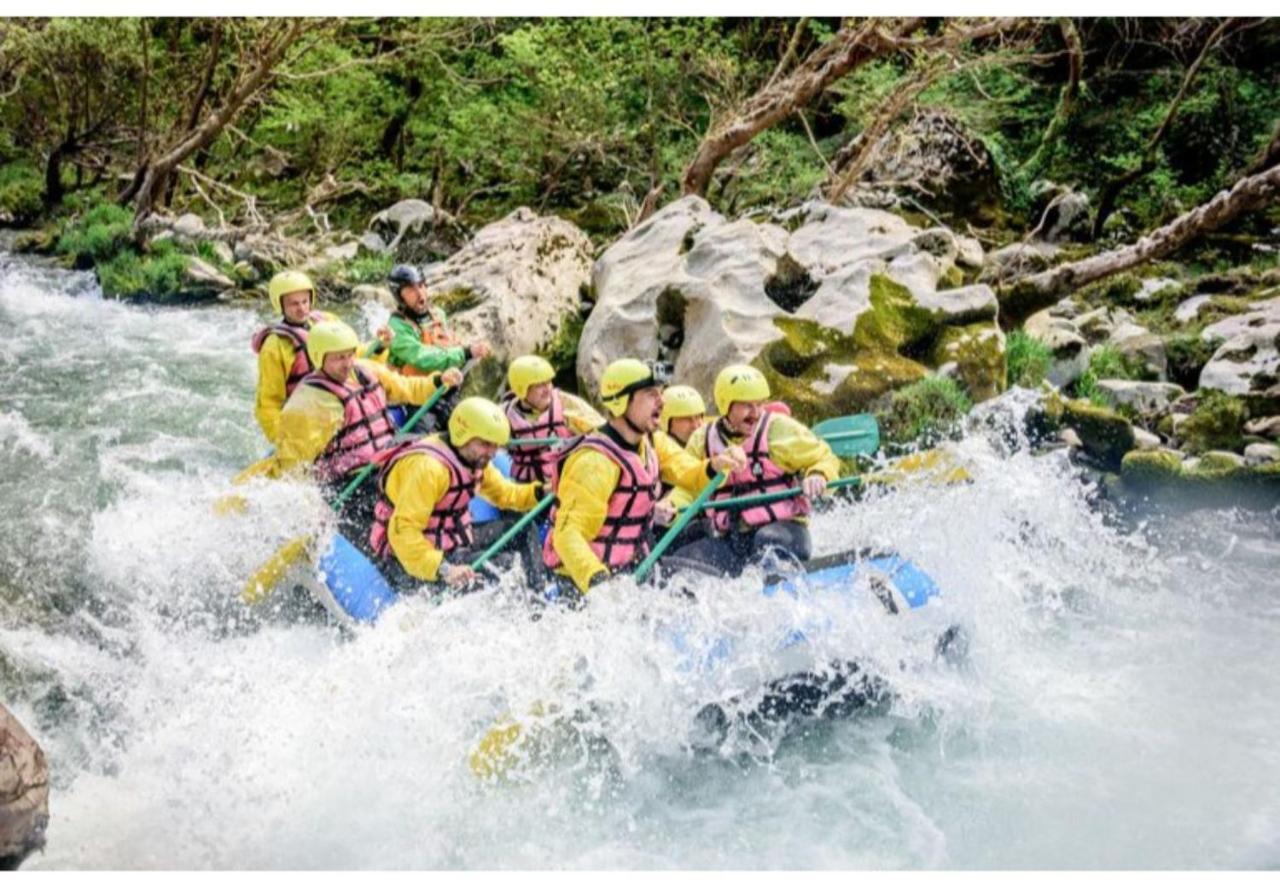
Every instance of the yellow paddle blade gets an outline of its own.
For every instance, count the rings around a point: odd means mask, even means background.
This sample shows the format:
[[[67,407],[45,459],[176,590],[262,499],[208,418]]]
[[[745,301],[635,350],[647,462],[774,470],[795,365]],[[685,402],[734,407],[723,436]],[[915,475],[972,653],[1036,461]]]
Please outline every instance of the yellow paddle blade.
[[[864,482],[891,485],[907,481],[920,482],[948,485],[967,481],[971,479],[969,472],[958,461],[952,453],[943,449],[930,449],[896,459],[884,470],[875,472],[864,477]]]
[[[248,500],[243,496],[236,493],[221,496],[214,501],[213,509],[215,515],[222,517],[245,514],[248,509]]]
[[[310,536],[303,535],[295,538],[284,545],[253,574],[246,583],[241,594],[242,599],[246,604],[255,605],[261,602],[271,595],[279,582],[290,570],[297,561],[306,554]]]
[[[468,759],[469,766],[476,777],[487,780],[501,778],[519,762],[519,758],[512,750],[522,739],[523,731],[520,723],[505,719],[488,731],[481,739]]]
[[[237,474],[232,480],[232,485],[241,485],[257,477],[266,476],[274,463],[274,459],[271,455],[250,465]]]

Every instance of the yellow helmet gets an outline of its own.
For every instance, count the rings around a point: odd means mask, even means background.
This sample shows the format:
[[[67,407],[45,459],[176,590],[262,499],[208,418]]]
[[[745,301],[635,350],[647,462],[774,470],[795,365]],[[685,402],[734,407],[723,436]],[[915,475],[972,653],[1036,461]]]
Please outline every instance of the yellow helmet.
[[[767,380],[761,371],[748,365],[736,364],[725,368],[718,374],[714,387],[714,396],[718,412],[721,416],[726,415],[733,402],[746,401],[762,401],[770,399],[771,393]]]
[[[553,380],[555,376],[555,370],[548,361],[538,355],[524,355],[513,360],[508,369],[508,381],[510,390],[520,399],[524,400],[530,387]]]
[[[312,366],[316,370],[321,370],[325,355],[334,352],[358,349],[359,340],[354,330],[341,320],[327,320],[316,324],[309,331],[306,344],[307,354]]]
[[[671,420],[676,418],[697,417],[704,415],[706,411],[705,404],[697,390],[691,387],[683,385],[675,385],[665,389],[663,393],[663,407],[659,426],[665,431],[669,432]]]
[[[604,406],[612,416],[621,416],[626,412],[630,399],[630,395],[642,389],[662,385],[653,369],[642,361],[631,358],[623,358],[608,364],[601,378],[600,396]]]
[[[275,274],[268,285],[268,295],[275,313],[283,314],[282,301],[283,296],[299,291],[311,291],[313,306],[316,298],[316,287],[308,275],[300,271],[287,270]]]
[[[460,402],[451,413],[448,423],[449,438],[452,445],[456,447],[463,446],[476,437],[498,446],[506,445],[510,438],[510,426],[502,409],[491,401],[481,397],[468,397]]]

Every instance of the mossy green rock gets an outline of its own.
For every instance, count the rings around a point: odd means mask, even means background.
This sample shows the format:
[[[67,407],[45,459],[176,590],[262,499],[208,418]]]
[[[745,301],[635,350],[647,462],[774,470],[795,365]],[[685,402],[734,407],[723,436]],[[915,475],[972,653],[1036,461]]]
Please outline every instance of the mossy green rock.
[[[1110,409],[1098,406],[1086,400],[1067,400],[1062,402],[1061,423],[1077,431],[1086,453],[1107,470],[1118,470],[1125,455],[1136,448],[1136,443],[1131,425],[1123,416]]]
[[[870,280],[870,307],[857,318],[852,337],[860,351],[877,351],[898,353],[905,349],[920,345],[934,336],[939,328],[939,321],[932,312],[917,304],[908,288],[881,274],[874,274]]]
[[[1218,449],[1234,450],[1243,447],[1243,427],[1250,414],[1246,404],[1238,398],[1215,391],[1204,391],[1193,414],[1178,426],[1177,433],[1187,451],[1197,453]]]
[[[982,401],[998,395],[1004,390],[1007,374],[1005,339],[999,329],[991,324],[978,323],[967,326],[945,327],[935,341],[929,359],[934,367],[953,362],[957,364],[957,377],[975,401]]]
[[[1240,491],[1250,489],[1272,493],[1280,490],[1280,462],[1251,466],[1243,466],[1231,459],[1202,458],[1190,467],[1182,459],[1179,453],[1165,449],[1148,451],[1133,451],[1124,456],[1120,469],[1125,484],[1143,491],[1165,488],[1176,490],[1217,490],[1229,499]]]

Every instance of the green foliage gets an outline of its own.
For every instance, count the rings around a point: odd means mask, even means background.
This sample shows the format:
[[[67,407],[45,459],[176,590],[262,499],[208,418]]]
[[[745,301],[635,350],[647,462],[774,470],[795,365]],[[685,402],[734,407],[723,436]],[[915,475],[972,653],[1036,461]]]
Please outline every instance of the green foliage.
[[[116,204],[107,202],[96,205],[86,213],[67,224],[56,245],[56,251],[60,254],[72,256],[83,266],[107,260],[129,247],[133,215],[130,211]]]
[[[388,254],[368,254],[359,256],[346,264],[341,271],[341,277],[352,284],[375,284],[385,282],[389,273],[395,262],[394,255]]]
[[[972,403],[962,387],[951,378],[941,377],[928,377],[896,390],[889,395],[887,406],[876,413],[886,439],[901,444],[917,441],[926,446],[931,445],[954,430],[958,422],[972,407]]]
[[[1248,408],[1243,401],[1219,391],[1209,390],[1200,393],[1195,412],[1178,427],[1177,433],[1184,443],[1183,448],[1195,454],[1213,450],[1239,450],[1243,445],[1243,427],[1248,417]]]
[[[1053,354],[1049,347],[1021,330],[1015,330],[1008,335],[1006,340],[1007,382],[1008,386],[1038,387],[1047,376],[1052,363]]]
[[[567,382],[569,387],[576,387],[575,375],[579,341],[586,318],[580,313],[575,313],[565,317],[554,339],[538,352],[556,368],[558,384],[563,380]]]
[[[99,263],[96,269],[104,295],[111,297],[124,298],[145,295],[162,300],[182,292],[183,272],[189,259],[177,250],[164,249],[158,253],[143,257],[132,251],[123,251],[107,261]]]
[[[1216,343],[1206,342],[1197,334],[1178,334],[1165,339],[1168,377],[1171,381],[1189,390],[1197,387],[1200,372],[1211,358],[1216,348]]]
[[[43,187],[43,177],[33,165],[19,162],[0,166],[0,216],[8,215],[20,223],[28,222],[37,217],[43,207],[42,195]]]
[[[1086,399],[1095,405],[1102,407],[1113,408],[1114,404],[1108,394],[1097,383],[1104,379],[1135,380],[1151,380],[1152,377],[1141,360],[1127,356],[1112,346],[1102,345],[1091,350],[1088,368],[1074,384],[1076,397]]]

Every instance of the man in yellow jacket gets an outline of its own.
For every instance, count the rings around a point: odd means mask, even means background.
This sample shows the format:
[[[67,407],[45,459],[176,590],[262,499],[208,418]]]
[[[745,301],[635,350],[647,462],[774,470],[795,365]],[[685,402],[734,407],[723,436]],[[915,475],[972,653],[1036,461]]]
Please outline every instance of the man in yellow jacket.
[[[759,370],[747,365],[731,365],[718,373],[714,393],[720,418],[697,429],[688,441],[687,450],[694,457],[713,456],[731,446],[740,446],[746,455],[746,465],[732,473],[710,501],[775,492],[801,486],[803,494],[764,504],[734,509],[709,510],[716,537],[696,541],[673,552],[675,557],[703,561],[730,575],[741,571],[742,566],[769,548],[778,548],[802,561],[811,558],[812,544],[807,525],[811,499],[823,495],[827,483],[839,476],[840,464],[828,444],[792,417],[770,408],[771,393],[767,380]]]
[[[265,473],[277,477],[310,468],[321,484],[333,488],[390,445],[396,431],[385,409],[391,403],[423,404],[441,384],[455,386],[463,379],[458,369],[423,377],[405,377],[376,362],[355,358],[359,343],[355,332],[342,321],[325,321],[312,328],[307,343],[308,356],[318,369],[302,379],[280,413],[278,446]]]
[[[622,359],[609,364],[600,380],[601,399],[610,416],[604,428],[584,436],[564,461],[558,485],[558,504],[544,549],[544,563],[566,581],[560,582],[566,593],[586,593],[590,587],[638,564],[648,552],[650,535],[662,481],[700,491],[719,470],[733,470],[746,463],[740,447],[729,447],[711,459],[694,459],[668,437],[655,440],[652,435],[659,425],[663,404],[662,385],[649,365],[634,359]]]
[[[481,538],[472,527],[469,502],[478,493],[505,511],[529,511],[538,501],[541,483],[512,483],[490,462],[498,449],[509,441],[510,429],[504,413],[496,404],[477,396],[462,400],[450,415],[447,435],[434,435],[397,447],[383,463],[378,478],[379,497],[368,545],[383,560],[384,570],[393,584],[400,587],[440,581],[453,588],[462,587],[478,578],[467,563],[477,546],[493,539],[507,524],[499,520],[484,525],[488,538]]]
[[[268,441],[273,445],[278,444],[278,429],[280,414],[286,401],[303,378],[315,369],[308,356],[306,346],[310,330],[317,323],[336,320],[335,316],[327,312],[315,310],[316,288],[309,276],[299,271],[288,270],[275,274],[268,286],[268,295],[274,312],[281,320],[255,332],[251,345],[258,358],[258,381],[254,414]],[[382,342],[374,341],[364,348],[365,356],[385,355]],[[389,339],[389,332],[383,330],[379,335]]]
[[[703,399],[695,388],[684,385],[673,385],[663,390],[663,407],[660,419],[660,428],[654,432],[655,440],[666,435],[681,447],[685,447],[694,432],[704,424],[706,419],[706,408]],[[677,511],[689,505],[696,496],[696,492],[664,483],[662,501]],[[686,526],[684,538],[688,538],[691,528]]]
[[[514,359],[508,369],[509,394],[500,402],[512,431],[512,443],[507,447],[511,460],[511,478],[522,481],[540,481],[554,487],[559,459],[556,449],[546,444],[519,446],[521,439],[544,440],[554,438],[568,440],[601,427],[606,422],[586,401],[570,393],[561,391],[554,386],[555,370],[547,360],[535,355],[525,355]]]

